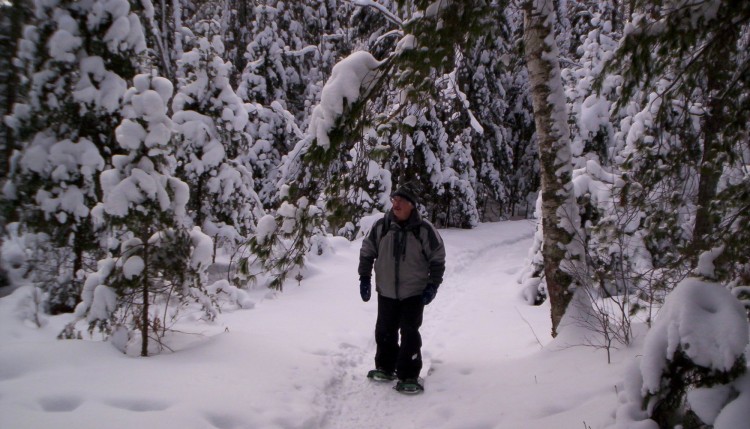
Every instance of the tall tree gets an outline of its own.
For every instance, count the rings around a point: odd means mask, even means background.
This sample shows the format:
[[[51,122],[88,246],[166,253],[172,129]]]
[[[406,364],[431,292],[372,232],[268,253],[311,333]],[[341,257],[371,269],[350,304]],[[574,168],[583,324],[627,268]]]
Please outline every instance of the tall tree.
[[[102,198],[98,183],[98,174],[118,151],[114,141],[114,129],[121,119],[122,97],[129,81],[136,72],[139,54],[145,50],[145,41],[139,20],[126,0],[105,3],[96,0],[78,2],[56,1],[36,4],[35,19],[37,25],[27,28],[19,47],[18,59],[28,78],[28,101],[15,104],[13,113],[8,120],[15,134],[23,146],[13,166],[14,175],[4,190],[6,198],[17,206],[22,233],[36,234],[33,259],[35,280],[49,292],[48,310],[54,313],[71,310],[80,298],[80,270],[92,262],[89,252],[97,252],[98,244],[89,216],[91,208]]]
[[[178,89],[172,105],[177,145],[176,157],[178,164],[177,175],[190,185],[191,197],[188,205],[193,221],[215,240],[216,244],[231,253],[241,243],[245,242],[262,213],[261,203],[255,191],[252,174],[242,163],[239,155],[247,152],[250,137],[244,132],[248,121],[247,110],[229,84],[229,73],[231,66],[220,58],[225,49],[219,35],[219,23],[213,19],[196,22],[195,28],[197,35],[190,37],[186,34],[185,51],[178,63]]]
[[[660,301],[669,294],[650,337],[659,338],[659,326],[672,326],[689,315],[676,316],[669,308],[669,297],[684,296],[697,285],[705,285],[706,293],[731,295],[722,289],[727,286],[747,305],[745,289],[737,286],[747,284],[749,268],[746,252],[737,245],[748,238],[747,212],[750,183],[747,176],[750,79],[747,32],[750,21],[750,6],[745,2],[724,1],[652,2],[632,2],[634,14],[618,49],[601,78],[603,89],[609,76],[616,74],[621,82],[616,113],[620,120],[616,136],[622,183],[617,196],[623,209],[635,214],[624,233],[642,237],[642,244],[637,251],[651,269],[656,285],[655,298]],[[741,351],[731,368],[696,362],[691,358],[691,343],[669,338],[677,349],[664,358],[663,368],[654,380],[644,382],[642,408],[659,427],[704,426],[699,417],[690,412],[685,392],[694,387],[731,388],[731,382],[747,370]],[[727,341],[744,344],[748,337],[743,333]],[[690,301],[674,298],[681,309]],[[691,274],[704,278],[681,280]],[[725,302],[722,308],[731,308],[733,303]]]
[[[579,215],[572,188],[572,160],[565,100],[558,61],[559,56],[554,36],[555,13],[552,0],[532,0],[524,3],[524,31],[525,53],[531,89],[536,127],[536,137],[539,149],[541,177],[542,227],[544,238],[542,250],[546,283],[551,305],[552,335],[557,336],[559,325],[573,297],[575,286],[573,275],[576,259],[582,257],[580,237],[576,237],[579,223]]]
[[[21,71],[12,63],[17,51],[18,43],[22,36],[23,26],[28,23],[32,15],[32,3],[27,0],[15,0],[0,4],[0,119],[11,113],[15,103],[23,98],[21,81],[23,77]],[[11,160],[12,155],[18,148],[18,142],[11,129],[3,119],[0,123],[0,186],[4,185],[10,174]],[[7,223],[15,219],[15,213],[13,213],[13,206],[6,201],[0,204],[0,246],[5,235]],[[5,285],[8,281],[4,267],[0,263],[0,286]]]
[[[186,0],[158,0],[153,2],[148,0],[141,15],[149,47],[149,65],[154,68],[158,75],[164,76],[174,82],[176,75],[176,63],[182,53],[181,32],[183,24],[183,4]]]
[[[459,84],[466,95],[470,110],[483,131],[473,134],[471,141],[472,153],[478,177],[474,186],[481,219],[487,221],[529,212],[527,200],[537,191],[539,178],[534,139],[534,126],[527,76],[518,41],[522,34],[522,24],[516,17],[513,9],[496,6],[492,11],[493,23],[488,34],[484,35],[466,52],[457,74]]]
[[[10,2],[0,4],[0,117],[10,114],[15,103],[21,99],[19,92],[22,88],[21,84],[22,74],[13,63],[17,50],[19,41],[22,37],[23,26],[28,23],[32,15],[32,4],[27,0],[15,0]],[[8,177],[9,173],[11,155],[16,148],[16,141],[11,130],[4,121],[0,121],[0,181]]]
[[[695,266],[700,254],[733,241],[726,227],[736,221],[735,202],[723,201],[724,196],[735,195],[744,186],[738,178],[747,162],[748,104],[746,95],[750,90],[746,33],[750,20],[750,6],[742,2],[721,1],[713,3],[692,2],[680,8],[674,8],[672,2],[637,2],[634,21],[609,69],[624,76],[621,104],[635,100],[646,106],[641,116],[648,114],[646,123],[636,115],[639,127],[632,127],[628,139],[639,147],[625,165],[631,190],[643,190],[629,201],[637,207],[644,199],[640,195],[647,193],[663,195],[665,190],[670,191],[669,206],[661,210],[645,210],[649,224],[662,224],[661,243],[669,242],[675,260],[668,266],[670,271],[686,271]],[[735,249],[726,248],[723,259],[737,268],[744,265]],[[667,163],[670,169],[659,168]],[[740,273],[732,269],[736,277]]]

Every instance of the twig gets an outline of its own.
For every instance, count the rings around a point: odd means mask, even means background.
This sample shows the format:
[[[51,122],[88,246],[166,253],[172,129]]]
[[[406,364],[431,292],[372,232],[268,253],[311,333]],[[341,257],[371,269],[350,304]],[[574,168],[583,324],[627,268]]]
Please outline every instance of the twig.
[[[539,339],[530,323],[523,316],[517,308],[515,305],[514,308],[519,315],[519,316],[529,327],[537,342],[540,346],[540,348],[543,348],[543,345]]]

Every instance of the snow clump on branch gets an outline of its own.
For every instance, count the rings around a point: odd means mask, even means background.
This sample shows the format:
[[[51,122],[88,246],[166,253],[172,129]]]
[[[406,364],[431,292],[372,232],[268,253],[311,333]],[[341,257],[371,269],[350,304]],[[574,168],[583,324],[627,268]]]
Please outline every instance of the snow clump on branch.
[[[334,66],[330,77],[322,90],[320,104],[313,110],[308,133],[312,137],[317,139],[318,145],[327,149],[330,145],[330,140],[328,134],[334,127],[337,121],[344,112],[344,108],[357,102],[362,94],[363,87],[368,90],[367,86],[373,81],[375,70],[383,63],[374,58],[371,54],[365,51],[359,51],[353,53]]]

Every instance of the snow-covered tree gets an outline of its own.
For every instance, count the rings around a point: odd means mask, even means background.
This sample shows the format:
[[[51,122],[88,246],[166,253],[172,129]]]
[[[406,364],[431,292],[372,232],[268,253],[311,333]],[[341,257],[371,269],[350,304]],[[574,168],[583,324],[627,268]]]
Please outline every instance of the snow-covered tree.
[[[229,84],[230,65],[220,58],[224,48],[218,34],[218,22],[209,20],[196,23],[197,36],[186,38],[185,45],[186,50],[178,62],[178,88],[172,107],[176,132],[178,176],[189,184],[191,197],[188,206],[194,222],[230,253],[254,230],[256,221],[262,214],[261,202],[255,192],[252,174],[242,162],[240,154],[247,153],[250,138],[244,131],[248,122],[247,110]]]
[[[255,189],[267,209],[278,207],[278,193],[279,167],[282,157],[288,153],[300,139],[302,135],[299,128],[309,114],[309,105],[315,105],[317,93],[310,100],[304,101],[307,88],[316,86],[317,82],[305,77],[303,64],[310,57],[317,58],[318,47],[304,40],[312,37],[303,31],[304,25],[299,16],[299,11],[311,7],[304,3],[299,3],[270,0],[255,4],[252,9],[253,25],[241,31],[244,38],[248,39],[244,52],[242,73],[237,91],[238,95],[249,104],[250,121],[247,128],[251,143],[247,151],[242,154],[244,160],[252,169],[257,180]]]
[[[542,250],[546,285],[551,304],[552,330],[553,337],[557,334],[557,329],[575,293],[574,273],[582,255],[582,245],[579,233],[579,215],[572,184],[572,161],[566,105],[558,61],[559,56],[554,36],[555,13],[551,2],[543,0],[532,0],[524,3],[525,19],[524,37],[526,58],[532,94],[541,172],[541,210],[543,239]]]
[[[474,165],[471,142],[482,129],[465,106],[465,95],[458,90],[455,74],[451,73],[435,84],[441,89],[438,98],[432,106],[423,101],[403,107],[398,105],[394,110],[403,112],[389,126],[384,124],[380,128],[381,139],[378,144],[389,148],[391,154],[385,167],[393,177],[393,188],[409,183],[423,196],[419,204],[427,218],[440,227],[458,227],[469,228],[478,225],[479,218],[474,187],[477,180]]]
[[[174,82],[176,75],[176,63],[182,53],[181,32],[183,25],[183,5],[186,0],[175,0],[171,1],[161,0],[154,2],[150,0],[141,1],[142,9],[140,13],[147,39],[148,51],[148,62],[157,74],[166,77]]]
[[[19,92],[22,88],[20,84],[22,77],[21,73],[13,63],[16,53],[19,39],[21,39],[23,27],[29,20],[31,15],[31,3],[27,0],[16,0],[0,4],[0,119],[12,112],[13,105],[23,96]],[[11,130],[4,121],[0,121],[0,181],[8,177],[11,157],[16,147],[15,139]]]
[[[678,281],[696,262],[701,253],[719,247],[736,235],[737,209],[742,205],[736,199],[746,185],[748,112],[750,108],[746,100],[750,87],[745,71],[748,66],[746,24],[750,11],[748,5],[717,1],[714,8],[700,2],[674,11],[666,5],[638,4],[639,12],[624,39],[612,68],[623,75],[621,106],[626,113],[621,131],[625,136],[626,149],[621,152],[628,205],[641,209],[643,226],[648,237],[646,246],[656,265]],[[731,267],[725,280],[738,281],[747,269],[741,251],[729,248],[722,259]],[[628,112],[626,102],[638,101],[643,107],[640,111]]]
[[[642,355],[633,364],[625,380],[624,402],[617,411],[617,427],[663,428],[668,427],[714,427],[718,429],[729,429],[744,424],[739,410],[745,410],[746,400],[741,393],[746,382],[746,368],[745,352],[748,345],[748,326],[746,313],[729,291],[720,284],[688,276],[667,297],[657,320],[645,337]]]
[[[278,182],[281,176],[278,168],[284,155],[288,153],[302,137],[301,129],[306,129],[313,107],[318,103],[322,86],[330,74],[333,64],[343,55],[349,53],[349,40],[343,23],[347,18],[352,7],[349,3],[338,0],[319,0],[307,2],[291,2],[271,0],[256,3],[252,10],[254,18],[253,25],[240,31],[248,41],[243,59],[244,66],[237,92],[248,104],[250,122],[247,131],[251,138],[251,145],[244,157],[246,164],[252,167],[256,180],[256,190],[268,210],[279,206]]]
[[[253,14],[252,39],[246,49],[247,65],[243,71],[238,93],[243,100],[257,102],[269,107],[272,101],[280,101],[285,102],[290,92],[291,86],[299,83],[300,76],[296,58],[288,53],[286,49],[295,49],[300,47],[301,41],[293,34],[288,34],[290,19],[287,2],[274,0],[264,0],[255,5]]]
[[[457,74],[459,85],[467,98],[469,109],[481,127],[482,133],[472,133],[471,147],[478,181],[474,186],[481,219],[491,221],[507,216],[532,213],[528,208],[529,198],[538,190],[539,176],[534,137],[534,126],[526,71],[517,41],[521,39],[521,24],[513,8],[504,8],[496,4],[492,11],[494,24],[464,56]]]
[[[226,50],[226,54],[225,59],[234,65],[230,78],[230,85],[234,88],[239,88],[241,74],[247,65],[247,59],[245,55],[246,48],[250,41],[250,30],[252,27],[248,25],[252,20],[252,3],[242,0],[225,0],[224,6],[227,13],[223,15],[226,25],[224,36],[224,42]]]
[[[88,321],[91,330],[98,328],[109,334],[115,333],[128,339],[121,344],[125,352],[140,343],[140,356],[147,356],[154,351],[154,343],[159,347],[179,308],[197,302],[210,320],[215,316],[214,302],[205,289],[206,271],[211,262],[213,243],[197,226],[190,230],[186,207],[189,197],[189,186],[174,176],[175,163],[171,121],[167,114],[167,106],[173,91],[172,84],[164,78],[142,74],[135,77],[134,86],[125,93],[125,118],[116,130],[117,141],[124,154],[114,156],[112,168],[101,173],[103,200],[93,211],[97,222],[108,227],[110,234],[109,247],[114,254],[99,261],[98,270],[87,277],[83,292],[83,300],[75,312]]]
[[[277,0],[263,0],[256,3],[253,9],[253,24],[249,31],[245,57],[246,62],[237,93],[246,101],[259,103],[267,107],[277,101],[296,118],[300,126],[304,127],[313,107],[318,101],[321,88],[333,65],[343,55],[348,54],[347,39],[342,23],[348,16],[351,6],[339,0],[317,0],[305,2],[292,2]]]
[[[79,2],[59,1],[36,3],[34,25],[27,27],[19,44],[18,59],[28,79],[28,100],[15,104],[13,113],[8,119],[21,148],[12,165],[13,175],[4,188],[4,197],[15,205],[23,233],[36,234],[30,262],[35,279],[49,294],[48,311],[71,311],[80,297],[79,271],[92,262],[90,252],[96,253],[98,245],[89,217],[90,209],[101,199],[97,176],[118,150],[114,143],[114,129],[121,119],[122,97],[129,81],[135,73],[139,54],[145,50],[145,42],[139,19],[131,10],[127,0],[109,1],[88,0]]]
[[[289,152],[298,141],[302,139],[304,133],[300,129],[294,116],[279,102],[272,102],[270,106],[265,106],[259,103],[249,103],[245,105],[249,115],[248,123],[245,129],[249,139],[247,150],[240,153],[239,157],[244,165],[251,169],[255,180],[255,189],[264,207],[268,210],[278,207],[278,183],[281,177],[280,167],[283,156]]]
[[[345,175],[351,164],[352,152],[342,130],[330,131],[341,118],[340,114],[353,108],[362,108],[356,101],[373,89],[371,85],[378,73],[379,62],[366,52],[357,52],[336,65],[323,91],[321,103],[314,111],[308,133],[287,156],[281,168],[282,203],[275,217],[270,215],[259,222],[259,232],[251,241],[252,250],[261,260],[263,270],[272,274],[272,287],[281,288],[286,277],[301,267],[306,253],[311,249],[313,236],[325,234],[324,208],[328,202],[334,206],[327,206],[331,213],[337,213],[336,206],[346,189],[336,187],[335,183],[341,183],[342,177],[332,180],[334,176]]]
[[[23,96],[21,82],[23,77],[19,70],[13,63],[16,54],[18,42],[22,35],[23,26],[28,22],[32,14],[32,6],[29,0],[15,0],[0,4],[0,187],[5,182],[10,174],[10,161],[13,153],[17,148],[17,141],[11,129],[2,118],[11,113],[14,105]],[[0,246],[6,234],[6,226],[8,222],[14,219],[13,206],[4,199],[0,204]],[[5,285],[8,281],[4,267],[0,264],[0,286]]]

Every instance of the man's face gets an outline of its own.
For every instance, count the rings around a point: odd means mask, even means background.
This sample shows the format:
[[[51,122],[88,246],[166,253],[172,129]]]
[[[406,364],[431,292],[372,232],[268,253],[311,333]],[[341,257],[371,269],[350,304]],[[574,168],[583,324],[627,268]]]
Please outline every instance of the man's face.
[[[398,221],[404,221],[409,218],[414,207],[409,201],[399,196],[391,197],[392,206],[392,210],[395,217]]]

